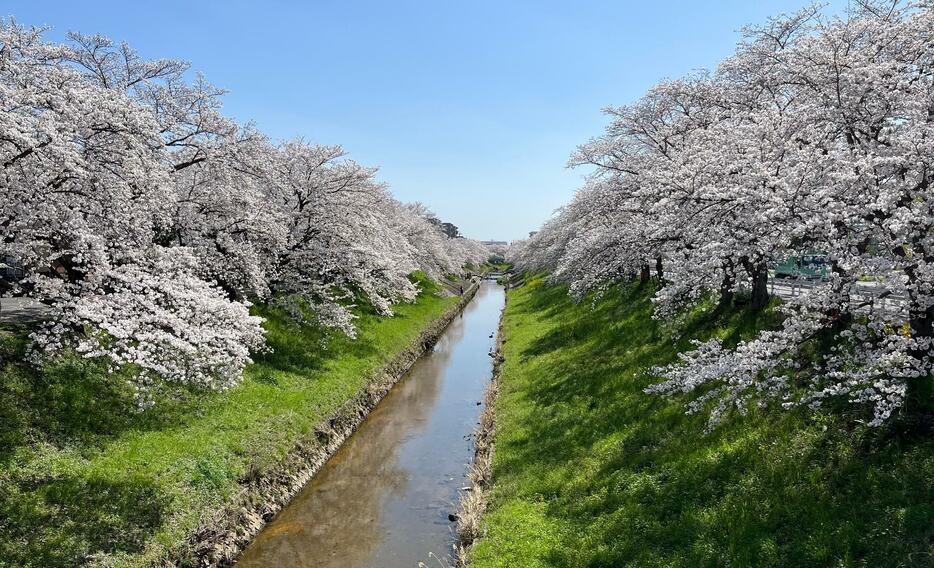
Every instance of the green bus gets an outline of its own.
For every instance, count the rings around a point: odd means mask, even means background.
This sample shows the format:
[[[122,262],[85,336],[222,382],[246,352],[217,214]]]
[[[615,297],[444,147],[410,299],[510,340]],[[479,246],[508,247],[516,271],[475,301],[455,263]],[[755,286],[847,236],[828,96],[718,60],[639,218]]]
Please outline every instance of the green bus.
[[[830,272],[829,260],[827,255],[819,252],[808,252],[800,256],[790,256],[785,259],[776,265],[774,272],[775,278],[800,278],[808,280],[824,280],[829,278]]]

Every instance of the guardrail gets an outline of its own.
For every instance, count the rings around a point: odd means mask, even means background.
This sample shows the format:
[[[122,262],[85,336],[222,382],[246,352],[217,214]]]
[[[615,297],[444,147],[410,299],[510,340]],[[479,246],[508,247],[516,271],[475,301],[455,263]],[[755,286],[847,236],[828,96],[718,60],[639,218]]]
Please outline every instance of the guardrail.
[[[908,307],[907,297],[902,294],[892,294],[885,290],[880,290],[872,283],[865,283],[857,283],[855,293],[851,294],[852,301],[861,306],[855,311],[863,313],[868,313],[874,309],[878,309],[886,313],[907,317]],[[778,280],[771,277],[769,287],[769,294],[784,299],[791,299],[799,296],[808,290],[826,284],[820,281],[796,280]]]

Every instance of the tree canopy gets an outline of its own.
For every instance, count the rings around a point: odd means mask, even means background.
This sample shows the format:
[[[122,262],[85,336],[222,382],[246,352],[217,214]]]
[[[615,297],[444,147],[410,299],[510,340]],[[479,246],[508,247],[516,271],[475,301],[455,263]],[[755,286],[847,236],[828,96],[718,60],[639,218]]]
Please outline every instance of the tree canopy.
[[[606,109],[610,121],[604,133],[579,147],[570,164],[593,168],[583,189],[536,234],[512,247],[511,255],[527,269],[548,269],[580,296],[622,278],[655,273],[660,285],[655,299],[658,315],[671,314],[710,293],[729,305],[737,291],[749,296],[754,308],[768,302],[768,270],[783,260],[817,251],[828,260],[830,280],[782,303],[784,325],[730,349],[713,339],[682,355],[680,362],[655,371],[663,380],[648,391],[663,394],[694,393],[689,411],[708,411],[714,425],[730,407],[742,410],[752,403],[818,407],[831,398],[869,408],[868,423],[880,425],[899,408],[920,402],[930,381],[934,310],[934,70],[934,11],[928,3],[863,1],[841,17],[828,17],[815,6],[747,29],[735,53],[714,70],[659,83],[634,104]],[[818,339],[830,346],[816,356],[808,350]]]
[[[14,259],[26,272],[13,291],[50,305],[53,316],[33,334],[36,361],[69,349],[132,371],[141,389],[141,404],[145,404],[145,386],[159,379],[222,389],[238,382],[251,353],[264,347],[262,319],[249,314],[250,301],[262,300],[286,306],[294,315],[354,334],[354,306],[362,302],[389,316],[394,303],[413,300],[420,289],[408,276],[418,270],[436,278],[487,258],[485,246],[472,240],[450,238],[423,206],[399,203],[375,177],[376,170],[350,160],[340,146],[312,145],[300,139],[275,143],[250,124],[238,124],[221,113],[222,91],[199,76],[191,78],[187,63],[173,60],[143,60],[128,46],[100,36],[71,33],[66,44],[46,42],[41,28],[25,28],[11,21],[0,23],[0,224],[0,256]]]

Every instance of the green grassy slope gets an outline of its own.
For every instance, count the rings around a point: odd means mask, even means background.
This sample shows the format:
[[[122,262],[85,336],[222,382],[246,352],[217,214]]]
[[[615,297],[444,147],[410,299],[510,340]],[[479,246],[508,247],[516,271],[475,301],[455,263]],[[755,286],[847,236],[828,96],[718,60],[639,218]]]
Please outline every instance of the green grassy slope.
[[[505,337],[491,504],[484,521],[487,533],[470,554],[472,568],[510,567],[887,566],[934,566],[934,440],[906,438],[891,431],[868,430],[829,416],[759,410],[731,418],[713,434],[705,434],[705,417],[685,416],[676,402],[644,394],[646,368],[672,360],[692,337],[705,338],[715,334],[732,343],[773,322],[774,315],[739,312],[719,316],[699,308],[676,325],[651,320],[650,293],[635,286],[614,290],[596,303],[572,304],[563,287],[547,286],[539,278],[510,292],[504,322]]]
[[[0,566],[72,566],[97,559],[111,565],[141,565],[180,544],[198,522],[223,505],[242,476],[274,465],[296,442],[362,387],[369,373],[410,344],[427,324],[442,314],[456,300],[427,293],[415,304],[398,306],[396,318],[362,315],[357,340],[328,334],[325,350],[321,348],[326,337],[319,328],[297,326],[275,311],[263,310],[272,353],[262,355],[248,368],[243,385],[222,394],[163,389],[155,407],[143,413],[135,412],[132,393],[120,377],[108,377],[97,364],[72,359],[38,373],[22,362],[24,342],[17,334],[0,334]]]

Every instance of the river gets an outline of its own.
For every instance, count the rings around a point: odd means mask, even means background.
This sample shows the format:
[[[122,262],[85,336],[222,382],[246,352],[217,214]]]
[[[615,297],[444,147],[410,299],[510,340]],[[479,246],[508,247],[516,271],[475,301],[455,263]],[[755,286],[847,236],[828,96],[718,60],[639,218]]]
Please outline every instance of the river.
[[[466,468],[472,456],[472,433],[482,408],[479,403],[493,371],[490,354],[504,301],[502,286],[485,281],[461,316],[452,321],[432,351],[421,357],[302,491],[265,527],[239,558],[236,567],[381,568],[415,568],[420,561],[434,567],[450,566],[455,529],[448,516],[455,512],[461,490],[466,484]]]

